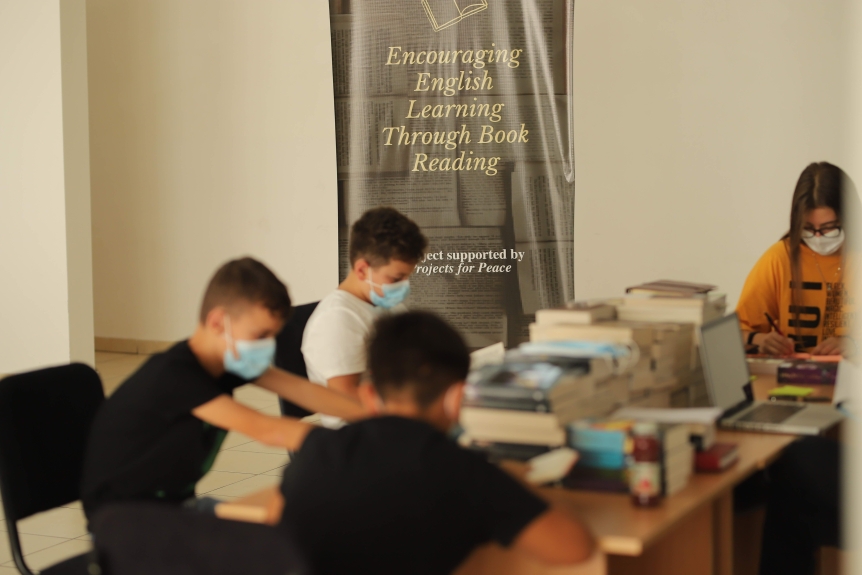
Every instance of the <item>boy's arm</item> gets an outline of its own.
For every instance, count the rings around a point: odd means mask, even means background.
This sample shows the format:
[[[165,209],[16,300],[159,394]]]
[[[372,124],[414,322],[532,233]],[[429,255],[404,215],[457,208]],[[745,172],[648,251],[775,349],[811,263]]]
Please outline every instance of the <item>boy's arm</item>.
[[[314,426],[296,419],[287,417],[275,417],[266,415],[240,404],[227,395],[220,395],[214,399],[192,410],[192,414],[199,419],[212,425],[226,430],[239,432],[267,445],[283,447],[293,451],[299,450],[305,438]]]
[[[541,562],[550,565],[570,565],[586,561],[593,555],[595,548],[595,540],[587,528],[579,521],[572,516],[556,507],[552,506],[526,526],[513,542],[512,547],[527,553]]]
[[[311,382],[305,379],[274,367],[271,367],[254,383],[277,394],[281,397],[313,412],[318,412],[339,417],[348,421],[355,421],[368,415],[364,410],[358,400],[323,386]]]
[[[326,386],[333,390],[354,398],[358,398],[358,390],[361,380],[362,373],[357,373],[355,374],[345,375],[329,378]]]
[[[518,462],[502,461],[499,466],[526,489],[549,504],[549,508],[527,525],[513,541],[512,547],[529,554],[538,560],[549,565],[568,565],[584,562],[594,555],[596,544],[591,532],[571,512],[556,505],[526,481],[529,465]]]

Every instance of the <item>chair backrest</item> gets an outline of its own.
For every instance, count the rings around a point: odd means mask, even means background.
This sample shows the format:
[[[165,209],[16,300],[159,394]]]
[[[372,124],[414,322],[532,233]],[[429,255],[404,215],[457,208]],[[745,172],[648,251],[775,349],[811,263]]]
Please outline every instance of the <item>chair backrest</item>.
[[[7,377],[0,381],[0,491],[7,520],[10,524],[36,513],[64,505],[79,499],[79,487],[85,450],[92,421],[105,396],[98,374],[90,367],[83,364],[70,364]]]
[[[276,338],[276,366],[289,372],[307,378],[308,376],[305,362],[301,349],[303,334],[307,323],[319,302],[313,302],[295,307],[290,318]],[[288,401],[281,399],[280,404],[282,414],[293,417],[304,417],[312,413]]]
[[[308,575],[306,564],[287,530],[257,524],[219,519],[214,516],[153,503],[124,503],[106,506],[97,513],[90,524],[97,556],[104,575],[234,575],[240,573],[260,575]]]

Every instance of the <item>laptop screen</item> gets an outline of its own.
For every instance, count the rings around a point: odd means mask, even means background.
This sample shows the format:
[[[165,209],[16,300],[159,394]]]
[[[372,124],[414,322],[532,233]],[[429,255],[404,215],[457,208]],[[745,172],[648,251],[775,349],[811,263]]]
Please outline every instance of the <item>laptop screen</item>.
[[[707,387],[712,404],[726,410],[745,400],[746,396],[743,388],[749,381],[749,373],[737,314],[734,313],[702,326],[700,351]]]

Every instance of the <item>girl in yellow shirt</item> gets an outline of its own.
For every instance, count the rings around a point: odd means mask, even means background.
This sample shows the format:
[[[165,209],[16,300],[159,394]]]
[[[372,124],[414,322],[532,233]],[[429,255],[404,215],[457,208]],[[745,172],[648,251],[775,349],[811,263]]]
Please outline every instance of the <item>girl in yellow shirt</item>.
[[[737,309],[744,338],[748,343],[757,345],[762,354],[784,355],[803,350],[818,355],[847,355],[855,351],[855,343],[849,338],[851,311],[855,303],[845,283],[846,255],[844,221],[846,199],[854,192],[852,184],[840,168],[825,162],[811,164],[802,172],[793,195],[790,218],[790,230],[781,240],[769,248],[752,269],[744,285]],[[778,330],[772,329],[767,314],[776,322]]]

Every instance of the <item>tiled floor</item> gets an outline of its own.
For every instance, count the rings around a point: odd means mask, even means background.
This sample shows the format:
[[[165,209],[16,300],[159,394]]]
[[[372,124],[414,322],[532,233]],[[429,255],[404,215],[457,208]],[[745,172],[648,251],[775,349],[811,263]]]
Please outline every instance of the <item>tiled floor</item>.
[[[226,500],[235,499],[279,482],[282,470],[288,462],[288,456],[283,449],[266,446],[240,434],[229,433],[211,471],[198,485],[198,493]],[[31,517],[18,523],[26,560],[32,569],[42,569],[64,559],[88,551],[89,543],[84,516],[78,503]],[[147,356],[115,353],[96,352],[96,365],[107,394],[111,393],[135,370],[146,360]],[[277,395],[249,384],[235,392],[235,399],[263,413],[278,415]],[[0,519],[0,560],[0,575],[11,575],[17,572],[13,564],[6,534],[6,522]]]

